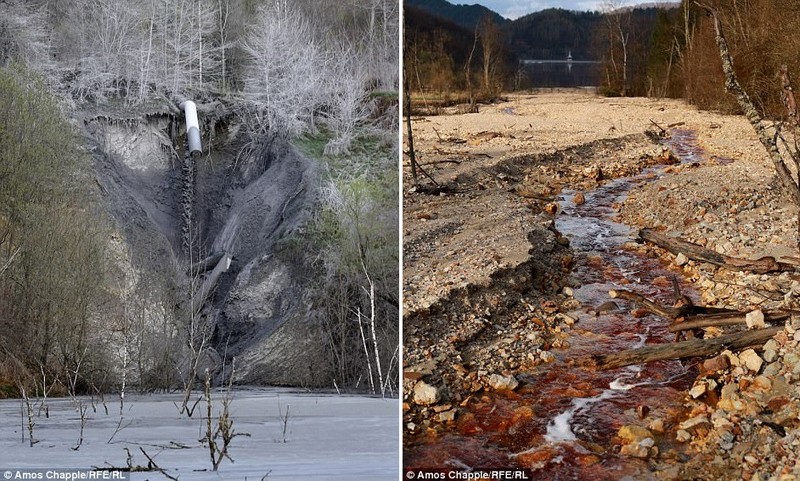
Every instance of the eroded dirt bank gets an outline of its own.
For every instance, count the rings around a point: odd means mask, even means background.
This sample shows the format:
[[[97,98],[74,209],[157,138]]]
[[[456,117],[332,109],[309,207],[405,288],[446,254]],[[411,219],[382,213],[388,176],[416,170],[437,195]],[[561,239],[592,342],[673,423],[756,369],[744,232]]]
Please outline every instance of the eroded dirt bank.
[[[284,140],[276,139],[257,144],[249,141],[227,105],[215,102],[198,105],[204,153],[194,161],[194,172],[188,188],[180,166],[184,155],[185,128],[183,117],[174,105],[166,104],[135,109],[106,109],[101,112],[83,112],[83,123],[104,200],[119,229],[114,239],[115,255],[111,261],[119,265],[120,289],[130,298],[131,310],[141,310],[147,323],[141,330],[160,329],[157,323],[196,309],[207,328],[195,328],[197,337],[207,337],[202,366],[220,375],[224,358],[239,357],[234,381],[251,384],[311,384],[304,346],[309,342],[306,307],[297,295],[307,275],[298,264],[274,254],[275,245],[305,222],[317,198],[318,180],[317,164]],[[210,272],[190,272],[189,265],[207,257],[226,255],[231,259],[205,303],[192,307],[198,289]],[[193,361],[178,359],[184,367]],[[191,213],[187,221],[186,202]]]
[[[611,379],[586,380],[568,356],[601,346],[605,338],[641,332],[643,342],[660,342],[665,323],[624,303],[609,305],[580,291],[584,284],[605,282],[659,298],[652,286],[668,285],[671,274],[678,274],[684,288],[698,303],[741,309],[793,307],[800,285],[794,274],[756,276],[731,273],[692,261],[676,266],[674,256],[656,248],[623,243],[619,249],[635,254],[630,266],[611,266],[595,245],[586,246],[579,230],[565,237],[556,228],[585,198],[591,208],[595,189],[653,166],[677,161],[643,132],[671,125],[696,135],[697,159],[651,172],[609,201],[608,214],[634,228],[646,226],[671,231],[713,249],[735,256],[787,255],[795,252],[795,209],[781,192],[760,146],[744,118],[700,112],[679,101],[640,99],[605,99],[575,92],[514,98],[510,102],[482,108],[482,113],[415,119],[415,145],[422,165],[447,191],[435,197],[412,191],[409,168],[404,170],[404,434],[406,466],[524,467],[556,478],[573,476],[678,479],[791,479],[798,474],[798,360],[794,321],[787,321],[786,331],[754,354],[762,361],[757,370],[751,356],[725,355],[723,366],[710,372],[697,362],[663,365],[680,373],[667,379],[656,373],[632,373],[625,387],[645,375],[646,385],[625,389],[626,404],[604,386]],[[564,384],[551,392],[565,400],[545,406],[531,394],[557,382]],[[570,406],[566,434],[559,437],[556,418]],[[622,325],[616,334],[601,333],[604,325]]]

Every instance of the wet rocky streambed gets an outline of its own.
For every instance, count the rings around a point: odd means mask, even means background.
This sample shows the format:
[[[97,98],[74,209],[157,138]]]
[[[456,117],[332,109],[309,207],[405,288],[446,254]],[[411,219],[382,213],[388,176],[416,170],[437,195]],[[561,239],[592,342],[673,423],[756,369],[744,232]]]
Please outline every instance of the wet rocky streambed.
[[[575,192],[563,190],[555,223],[556,230],[568,239],[574,261],[570,272],[572,288],[564,289],[575,300],[558,316],[570,326],[567,335],[549,351],[556,357],[526,370],[523,365],[513,375],[520,385],[512,389],[479,391],[459,404],[458,413],[439,431],[406,435],[404,463],[407,468],[444,468],[458,470],[517,467],[526,469],[540,479],[641,479],[657,468],[653,460],[667,461],[684,457],[674,435],[681,413],[681,401],[698,373],[691,362],[663,361],[600,372],[584,361],[593,356],[651,344],[674,342],[675,336],[667,331],[668,321],[638,310],[625,301],[608,299],[609,289],[627,289],[664,304],[671,304],[674,296],[673,278],[680,284],[681,293],[695,299],[699,297],[655,256],[648,255],[633,242],[635,231],[615,221],[616,208],[632,188],[663,175],[664,166],[649,167],[636,175],[609,181],[575,199]],[[682,164],[702,163],[703,155],[691,131],[678,129],[664,142]]]

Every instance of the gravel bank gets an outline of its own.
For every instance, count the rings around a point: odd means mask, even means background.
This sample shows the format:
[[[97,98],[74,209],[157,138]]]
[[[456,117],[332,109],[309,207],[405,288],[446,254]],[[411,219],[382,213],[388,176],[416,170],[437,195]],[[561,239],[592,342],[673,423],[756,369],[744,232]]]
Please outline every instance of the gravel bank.
[[[609,99],[574,92],[515,97],[505,103],[482,107],[480,114],[446,115],[414,119],[416,153],[427,172],[445,188],[446,194],[432,196],[413,191],[408,166],[404,170],[404,401],[405,443],[440,430],[459,416],[459,407],[482,392],[512,388],[515,374],[552,359],[548,351],[559,346],[571,328],[561,313],[574,306],[566,290],[571,262],[569,247],[551,227],[556,202],[561,192],[586,191],[610,178],[625,176],[669,158],[642,133],[671,125],[694,131],[705,154],[697,165],[671,166],[663,177],[634,191],[620,207],[620,217],[626,224],[676,232],[687,239],[732,256],[748,257],[796,255],[797,210],[782,192],[760,144],[745,118],[699,111],[677,100]],[[725,353],[714,371],[703,371],[686,399],[682,421],[664,426],[659,436],[672,437],[688,455],[657,454],[650,459],[654,477],[661,479],[795,479],[799,476],[800,426],[800,319],[788,320],[785,331],[761,348],[745,354]],[[733,273],[691,261],[681,266],[674,265],[701,293],[703,304],[741,309],[800,308],[800,276]],[[675,256],[655,248],[646,248],[672,264]],[[637,455],[636,450],[624,449],[622,455]],[[659,420],[643,419],[642,426],[647,426]]]

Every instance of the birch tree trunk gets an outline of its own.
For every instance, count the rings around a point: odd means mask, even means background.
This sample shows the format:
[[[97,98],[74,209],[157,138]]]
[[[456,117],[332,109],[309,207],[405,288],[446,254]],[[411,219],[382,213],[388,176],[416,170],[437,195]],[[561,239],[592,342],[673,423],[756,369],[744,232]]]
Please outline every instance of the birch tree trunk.
[[[800,206],[800,187],[795,181],[778,148],[777,139],[768,133],[762,117],[748,95],[739,82],[734,71],[733,62],[725,36],[716,10],[709,6],[696,2],[695,3],[700,7],[706,10],[712,17],[715,31],[715,39],[720,52],[720,56],[725,77],[725,86],[727,90],[734,94],[740,107],[757,134],[760,141],[766,150],[780,180],[796,205]]]

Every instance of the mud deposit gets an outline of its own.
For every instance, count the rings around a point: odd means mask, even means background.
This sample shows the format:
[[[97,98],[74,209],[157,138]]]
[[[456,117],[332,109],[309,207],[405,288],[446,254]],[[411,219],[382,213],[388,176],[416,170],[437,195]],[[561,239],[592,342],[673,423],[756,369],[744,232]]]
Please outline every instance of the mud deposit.
[[[674,300],[673,275],[660,261],[632,242],[631,229],[613,220],[617,209],[630,189],[663,175],[663,166],[647,168],[635,176],[617,178],[586,192],[576,204],[575,191],[563,190],[558,214],[555,218],[556,237],[563,234],[569,241],[573,263],[569,283],[575,288],[564,290],[572,299],[563,300],[558,309],[547,309],[547,301],[539,302],[554,319],[551,326],[545,317],[545,340],[540,346],[554,356],[540,356],[546,363],[531,363],[507,370],[520,384],[514,389],[476,389],[459,403],[454,421],[406,438],[405,467],[462,469],[524,467],[538,479],[638,479],[655,475],[654,459],[666,460],[680,456],[673,435],[664,434],[677,422],[684,391],[690,387],[697,371],[676,361],[665,361],[607,371],[595,371],[587,361],[592,356],[675,339],[666,329],[667,321],[637,310],[623,301],[608,302],[609,289],[627,289],[669,305]],[[694,135],[688,131],[676,131],[666,143],[677,158],[672,161],[690,165],[701,160]],[[637,449],[630,448],[625,426],[650,426],[649,435],[632,441]],[[698,294],[681,284],[681,293],[697,299]],[[537,346],[525,342],[519,348],[526,352]],[[448,412],[440,406],[433,411]],[[538,328],[533,322],[529,330]]]
[[[182,168],[186,135],[182,116],[167,107],[151,112],[85,114],[84,129],[93,153],[96,175],[105,201],[116,222],[118,251],[111,261],[120,267],[120,287],[132,299],[141,299],[152,324],[165,316],[164,311],[185,312],[196,309],[212,328],[212,348],[203,366],[215,372],[223,356],[241,358],[236,373],[237,382],[263,384],[289,384],[297,382],[295,366],[304,363],[302,346],[308,337],[302,322],[305,308],[296,295],[305,273],[273,253],[276,243],[303,223],[316,200],[318,185],[316,164],[299,153],[290,143],[279,139],[256,144],[248,141],[228,107],[217,103],[199,106],[204,154],[194,160],[191,174]],[[191,274],[187,266],[209,257],[229,256],[230,262],[204,303],[194,308],[195,299],[217,261],[204,272]]]

